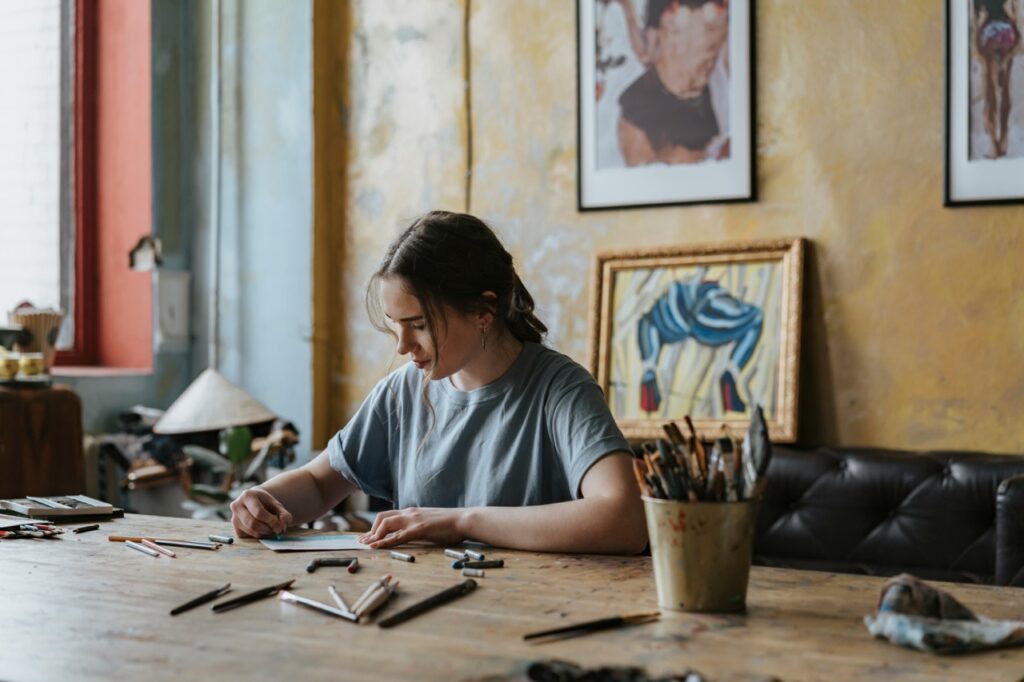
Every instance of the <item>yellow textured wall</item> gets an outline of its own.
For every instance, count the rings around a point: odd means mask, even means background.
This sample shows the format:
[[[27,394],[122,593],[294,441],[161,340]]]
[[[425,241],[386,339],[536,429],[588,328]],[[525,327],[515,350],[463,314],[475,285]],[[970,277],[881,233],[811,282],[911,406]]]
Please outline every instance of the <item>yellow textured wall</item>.
[[[489,221],[506,240],[550,330],[549,343],[586,364],[588,336],[588,276],[596,250],[802,235],[811,241],[805,292],[800,410],[801,441],[915,448],[968,448],[1024,453],[1024,207],[942,208],[944,47],[943,3],[932,0],[758,0],[757,5],[757,203],[578,213],[576,209],[575,3],[564,0],[474,0],[469,28],[471,126],[464,97],[464,2],[365,0],[351,4],[352,36],[347,78],[349,147],[344,253],[332,267],[344,314],[331,322],[330,419],[339,428],[392,362],[390,341],[371,328],[363,311],[363,289],[391,237],[415,215],[434,207],[471,211]],[[465,173],[469,150],[472,156],[472,193],[467,207]]]

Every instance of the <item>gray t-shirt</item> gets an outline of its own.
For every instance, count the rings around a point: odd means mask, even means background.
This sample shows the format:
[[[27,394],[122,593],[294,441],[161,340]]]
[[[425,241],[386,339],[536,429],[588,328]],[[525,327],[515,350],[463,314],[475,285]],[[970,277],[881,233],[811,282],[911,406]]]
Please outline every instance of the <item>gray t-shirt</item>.
[[[428,382],[427,391],[434,415],[423,401],[423,374],[411,362],[389,374],[373,389],[350,422],[328,443],[330,465],[367,494],[391,501],[397,507],[527,506],[567,501],[580,497],[579,486],[587,470],[602,457],[616,451],[629,451],[629,445],[613,420],[602,393],[590,373],[568,357],[537,343],[527,343],[508,371],[497,381],[473,391],[456,390],[448,378]]]

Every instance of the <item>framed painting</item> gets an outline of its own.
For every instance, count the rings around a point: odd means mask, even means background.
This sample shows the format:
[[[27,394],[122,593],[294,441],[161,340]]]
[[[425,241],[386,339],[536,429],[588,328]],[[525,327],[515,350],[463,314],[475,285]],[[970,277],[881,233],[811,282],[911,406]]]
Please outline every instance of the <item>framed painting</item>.
[[[581,211],[633,207],[755,200],[753,0],[577,0],[578,206]]]
[[[1012,203],[1024,202],[1024,34],[1024,0],[946,0],[946,27],[945,180],[944,204],[948,206]]]
[[[662,424],[690,416],[700,434],[718,436],[723,423],[743,434],[757,405],[761,405],[774,442],[795,442],[797,435],[797,407],[804,244],[802,239],[779,240],[599,253],[592,286],[590,368],[607,398],[612,414],[628,439],[648,439],[662,436]]]

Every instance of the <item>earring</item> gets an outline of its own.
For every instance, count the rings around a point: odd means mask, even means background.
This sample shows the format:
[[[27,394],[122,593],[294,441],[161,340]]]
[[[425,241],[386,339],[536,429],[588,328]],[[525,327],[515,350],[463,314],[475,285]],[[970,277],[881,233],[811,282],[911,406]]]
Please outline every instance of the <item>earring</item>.
[[[486,339],[487,327],[480,327],[481,337],[481,346],[482,350],[486,350]]]

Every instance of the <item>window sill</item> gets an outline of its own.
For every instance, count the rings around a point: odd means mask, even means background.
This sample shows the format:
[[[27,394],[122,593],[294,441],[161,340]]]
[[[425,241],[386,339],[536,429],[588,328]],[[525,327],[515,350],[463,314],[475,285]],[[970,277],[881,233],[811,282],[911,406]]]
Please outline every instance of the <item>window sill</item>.
[[[67,377],[71,378],[82,377],[115,377],[138,376],[146,376],[152,374],[152,368],[129,368],[94,366],[58,366],[51,369],[50,375],[54,377]]]

